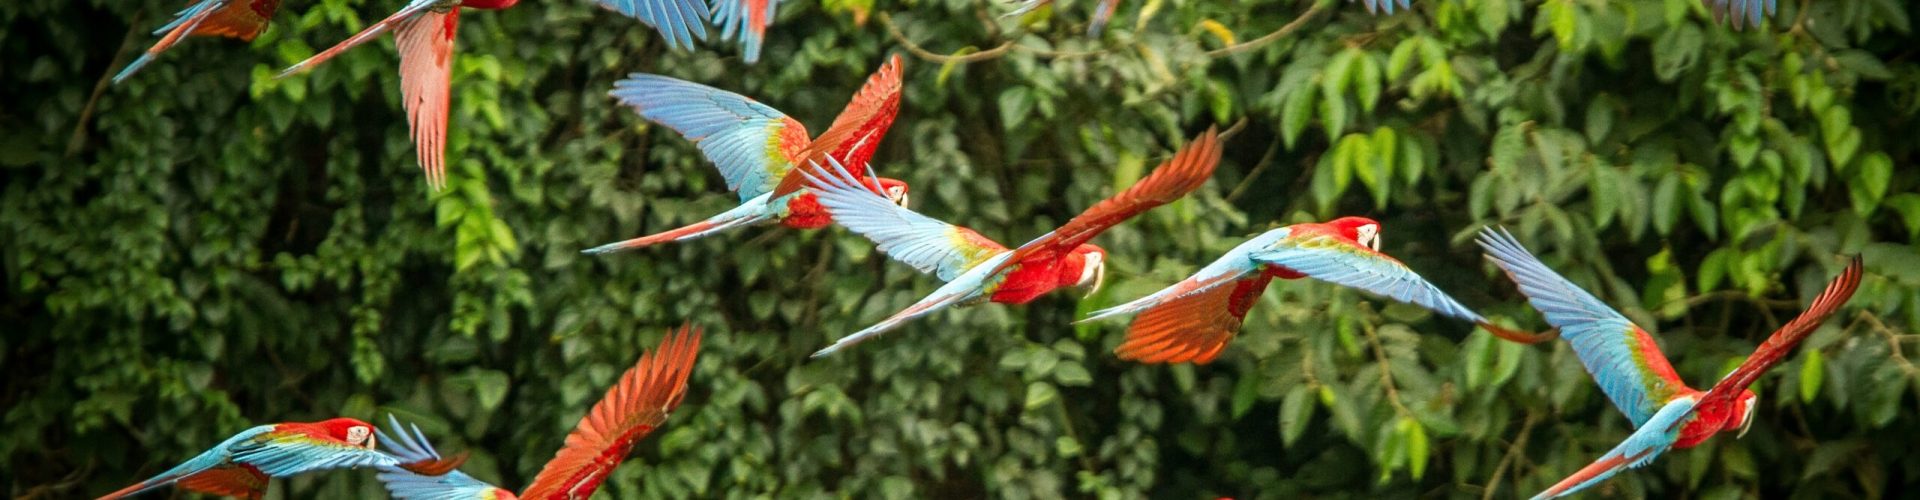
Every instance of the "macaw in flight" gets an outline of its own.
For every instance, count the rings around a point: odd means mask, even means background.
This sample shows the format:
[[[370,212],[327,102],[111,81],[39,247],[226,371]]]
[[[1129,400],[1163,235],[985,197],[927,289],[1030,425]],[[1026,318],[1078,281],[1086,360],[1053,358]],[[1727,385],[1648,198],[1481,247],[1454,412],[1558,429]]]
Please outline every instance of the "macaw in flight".
[[[250,42],[268,27],[269,21],[280,4],[280,0],[201,0],[175,14],[173,20],[157,29],[151,34],[164,36],[114,77],[112,82],[116,84],[126,79],[154,60],[159,54],[171,48],[188,36],[222,36]]]
[[[416,147],[417,162],[425,172],[430,186],[437,191],[445,186],[444,154],[449,106],[451,63],[461,8],[497,10],[513,7],[520,0],[411,0],[403,8],[342,42],[284,70],[276,78],[306,72],[343,52],[390,31],[394,32],[400,57],[401,91],[411,137]],[[671,47],[691,46],[693,37],[705,38],[704,23],[709,14],[701,0],[596,0],[603,7],[635,17],[660,30]]]
[[[1207,363],[1213,360],[1235,336],[1246,314],[1257,301],[1272,279],[1312,278],[1359,289],[1423,307],[1448,316],[1476,323],[1502,339],[1529,344],[1550,339],[1550,335],[1526,334],[1501,328],[1451,298],[1399,261],[1379,251],[1381,237],[1380,224],[1364,217],[1344,217],[1325,223],[1298,224],[1270,230],[1243,243],[1183,281],[1139,299],[1093,313],[1083,321],[1145,311],[1130,327],[1124,341],[1115,351],[1119,358],[1147,363]]]
[[[257,426],[241,432],[190,460],[149,479],[103,496],[101,500],[122,498],[172,484],[188,490],[207,494],[258,499],[266,494],[270,478],[291,476],[309,472],[366,466],[408,470],[427,475],[446,473],[459,465],[461,459],[410,459],[398,458],[376,450],[375,428],[365,422],[349,417],[309,423],[285,423]]]
[[[870,239],[889,256],[948,282],[924,299],[872,326],[843,338],[812,355],[817,358],[839,351],[946,307],[988,301],[1021,305],[1054,290],[1069,286],[1089,289],[1088,295],[1097,291],[1104,276],[1105,250],[1088,242],[1103,231],[1152,208],[1169,203],[1200,187],[1212,174],[1221,156],[1218,133],[1211,127],[1173,157],[1126,190],[1094,205],[1062,226],[1011,251],[970,229],[927,217],[881,198],[832,157],[834,171],[821,178],[807,171],[821,202],[838,223]]]
[[[1599,483],[1626,469],[1645,466],[1669,449],[1686,449],[1700,444],[1719,432],[1745,433],[1752,424],[1758,397],[1747,388],[1851,297],[1860,283],[1863,262],[1856,256],[1805,311],[1775,332],[1742,364],[1705,392],[1687,387],[1661,352],[1651,336],[1643,329],[1552,270],[1521,246],[1508,232],[1483,229],[1479,241],[1489,259],[1506,272],[1547,322],[1557,327],[1604,393],[1631,421],[1636,429],[1625,441],[1592,463],[1533,498],[1539,499],[1563,497]]]
[[[810,141],[805,126],[777,110],[746,97],[699,84],[656,75],[635,74],[617,83],[611,94],[649,120],[672,129],[698,145],[705,156],[720,170],[730,190],[736,191],[742,203],[735,208],[685,227],[604,245],[583,251],[589,254],[603,254],[707,236],[734,228],[769,221],[800,229],[817,229],[831,224],[833,220],[806,185],[796,166],[830,156],[864,165],[877,147],[877,141],[865,139],[886,133],[898,111],[901,88],[901,58],[896,54],[869,78],[827,130]],[[893,204],[904,206],[909,200],[907,183],[880,177],[878,190]]]
[[[745,63],[757,63],[764,41],[766,30],[773,22],[780,0],[714,0],[713,11],[713,22],[721,28],[721,40],[738,38],[743,45],[743,55]]]
[[[702,330],[683,325],[676,334],[669,334],[654,351],[643,355],[584,417],[566,439],[564,445],[517,498],[541,499],[585,499],[591,497],[603,481],[623,462],[635,444],[659,426],[682,401],[701,340]],[[515,500],[516,494],[455,470],[441,475],[423,474],[403,467],[381,467],[377,476],[393,497],[402,500]],[[389,414],[390,423],[397,436],[389,437],[385,431],[375,431],[395,450],[395,455],[411,460],[439,460],[441,456],[416,426],[404,426]]]

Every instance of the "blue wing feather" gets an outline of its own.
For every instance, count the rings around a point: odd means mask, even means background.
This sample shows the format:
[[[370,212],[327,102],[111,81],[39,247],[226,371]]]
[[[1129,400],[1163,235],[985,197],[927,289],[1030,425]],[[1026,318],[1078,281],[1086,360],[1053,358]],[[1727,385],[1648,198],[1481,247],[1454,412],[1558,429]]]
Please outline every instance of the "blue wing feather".
[[[742,43],[744,61],[750,64],[757,62],[764,43],[764,30],[771,26],[775,18],[780,0],[765,0],[767,10],[762,26],[752,26],[748,4],[751,0],[714,0],[712,8],[714,23],[722,28],[721,39],[731,39],[737,36]]]
[[[1672,373],[1671,365],[1656,348],[1636,353],[1635,345],[1641,345],[1643,331],[1618,312],[1547,267],[1523,247],[1508,233],[1489,228],[1481,232],[1479,243],[1493,262],[1504,270],[1549,324],[1555,326],[1611,401],[1638,427],[1648,420],[1678,388],[1678,381],[1651,374]]]
[[[1304,234],[1278,240],[1267,248],[1254,252],[1251,256],[1258,261],[1290,269],[1315,279],[1362,290],[1426,308],[1451,317],[1477,323],[1485,322],[1484,318],[1456,301],[1400,262],[1368,249],[1326,234]]]
[[[1205,292],[1219,286],[1235,283],[1238,278],[1259,271],[1260,264],[1251,257],[1256,252],[1291,234],[1291,227],[1282,227],[1265,232],[1240,244],[1184,280],[1148,295],[1123,304],[1096,311],[1081,321],[1090,321],[1123,314],[1138,313],[1181,298]]]
[[[457,470],[438,476],[428,476],[415,473],[396,466],[379,467],[378,478],[394,498],[404,500],[471,500],[501,498],[506,497],[497,492],[506,492],[491,484],[476,479]],[[426,460],[438,460],[442,457],[415,425],[404,426],[390,414],[390,425],[396,434],[389,435],[383,430],[375,430],[381,441],[388,444],[394,456],[403,462],[416,462]]]
[[[951,281],[991,256],[1006,252],[1005,248],[965,229],[919,214],[876,193],[839,163],[838,159],[828,157],[833,170],[827,178],[816,177],[811,173],[818,168],[802,170],[812,186],[811,190],[837,223],[875,242],[880,250],[895,260],[905,263],[924,273],[934,274],[944,281]]]
[[[286,477],[310,472],[346,468],[393,466],[400,463],[397,459],[382,452],[361,447],[320,440],[296,433],[270,433],[262,433],[227,447],[232,453],[232,461],[253,466],[262,473],[272,477]]]
[[[659,31],[671,49],[692,48],[694,39],[706,40],[706,24],[711,14],[706,4],[701,0],[595,0],[601,6],[637,20]]]
[[[704,85],[662,76],[636,73],[616,83],[611,95],[647,119],[672,129],[698,145],[707,158],[715,164],[725,178],[729,189],[737,192],[741,201],[745,202],[771,191],[792,167],[788,159],[776,155],[769,148],[789,126],[801,126],[777,110],[743,96]],[[806,136],[803,126],[798,135]]]

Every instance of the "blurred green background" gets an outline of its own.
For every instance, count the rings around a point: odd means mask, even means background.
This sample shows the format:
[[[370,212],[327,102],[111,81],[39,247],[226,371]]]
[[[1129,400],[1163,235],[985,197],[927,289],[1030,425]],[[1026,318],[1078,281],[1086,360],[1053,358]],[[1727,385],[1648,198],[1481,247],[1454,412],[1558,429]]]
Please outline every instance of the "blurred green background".
[[[654,31],[581,0],[545,1],[463,16],[453,88],[448,190],[429,193],[407,137],[390,37],[371,43],[305,75],[275,82],[269,75],[398,8],[400,1],[289,1],[258,41],[191,39],[121,86],[104,85],[183,1],[19,0],[0,2],[0,127],[0,331],[0,493],[36,499],[98,495],[160,471],[255,423],[396,415],[419,421],[444,449],[473,449],[468,472],[513,488],[525,485],[615,376],[683,320],[709,329],[685,405],[613,477],[601,497],[1514,497],[1539,491],[1610,448],[1630,431],[1564,345],[1510,346],[1469,325],[1326,284],[1276,283],[1221,360],[1207,366],[1138,366],[1112,358],[1125,321],[1070,325],[1079,314],[1147,293],[1183,277],[1250,235],[1283,224],[1365,214],[1383,221],[1385,248],[1464,302],[1518,327],[1545,326],[1468,239],[1482,225],[1504,224],[1556,268],[1653,331],[1685,379],[1707,387],[1816,294],[1850,254],[1865,254],[1868,275],[1853,302],[1755,387],[1763,402],[1752,434],[1672,454],[1593,490],[1601,497],[1880,497],[1920,492],[1920,372],[1906,354],[1920,347],[1920,176],[1915,175],[1920,73],[1909,4],[1893,0],[1786,1],[1768,25],[1742,33],[1712,24],[1696,0],[1416,0],[1412,12],[1373,18],[1358,4],[1288,0],[1128,0],[1102,39],[1083,36],[1093,1],[1072,1],[1021,19],[994,0],[786,2],[760,65],[744,66],[730,43],[668,53]],[[932,52],[993,49],[963,65],[908,57],[903,108],[875,159],[881,173],[913,182],[915,209],[1014,244],[1040,234],[1135,179],[1207,125],[1249,121],[1206,188],[1098,237],[1114,258],[1107,288],[1086,300],[1064,291],[1022,307],[987,305],[937,314],[838,357],[808,362],[806,354],[913,301],[938,283],[872,251],[868,241],[836,228],[807,232],[767,227],[600,259],[579,249],[693,222],[735,203],[693,145],[615,105],[604,93],[628,71],[663,73],[754,96],[821,131],[867,74],[902,47],[888,26]],[[278,480],[274,496],[341,498],[382,494],[368,471]],[[1276,42],[1222,50],[1279,30],[1309,12]]]

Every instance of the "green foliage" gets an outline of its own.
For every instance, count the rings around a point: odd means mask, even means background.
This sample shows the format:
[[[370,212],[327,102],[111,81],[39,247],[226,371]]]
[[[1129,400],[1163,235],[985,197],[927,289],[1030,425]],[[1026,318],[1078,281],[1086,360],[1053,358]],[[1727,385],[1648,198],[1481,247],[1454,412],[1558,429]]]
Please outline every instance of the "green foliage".
[[[1565,345],[1517,346],[1419,309],[1315,282],[1276,282],[1221,360],[1206,366],[1137,366],[1111,357],[1125,321],[1070,325],[1080,314],[1164,287],[1254,233],[1276,225],[1363,213],[1384,222],[1386,250],[1500,323],[1527,329],[1544,326],[1468,240],[1483,225],[1504,224],[1555,267],[1654,332],[1684,378],[1705,387],[1808,301],[1851,254],[1864,254],[1869,275],[1852,303],[1755,387],[1764,399],[1752,434],[1669,455],[1598,490],[1625,496],[1881,496],[1920,484],[1909,443],[1920,373],[1908,359],[1920,320],[1920,186],[1913,135],[1920,104],[1908,5],[1888,0],[1785,3],[1767,26],[1740,33],[1712,24],[1696,0],[1418,0],[1411,13],[1373,18],[1357,5],[1326,0],[1300,29],[1267,44],[1208,53],[1282,27],[1313,6],[1303,1],[1126,2],[1103,38],[1086,39],[1081,5],[1002,20],[995,2],[874,2],[880,23],[855,23],[864,1],[787,2],[755,67],[724,45],[667,53],[654,32],[579,0],[464,14],[455,66],[446,191],[430,193],[407,138],[391,41],[375,41],[305,75],[274,81],[271,74],[391,11],[395,2],[290,2],[257,41],[189,39],[121,86],[101,87],[181,2],[0,2],[0,45],[9,67],[0,151],[0,320],[4,318],[0,492],[68,498],[103,493],[158,471],[254,423],[393,413],[420,422],[444,449],[474,449],[469,473],[524,486],[604,388],[667,328],[687,320],[710,329],[685,406],[608,481],[610,497],[816,497],[1463,496],[1531,494],[1578,469],[1629,432]],[[938,314],[839,356],[808,362],[805,354],[910,303],[936,285],[843,231],[761,228],[604,258],[579,255],[580,248],[698,221],[734,203],[692,145],[618,107],[604,92],[628,71],[666,73],[754,96],[821,130],[869,71],[896,48],[890,25],[929,50],[992,54],[968,65],[910,60],[902,115],[876,156],[877,169],[914,184],[916,209],[1014,244],[1040,234],[1136,179],[1204,126],[1249,120],[1209,187],[1101,235],[1113,266],[1107,289],[1082,300],[1063,292],[1020,307],[989,305]],[[373,497],[378,488],[364,470],[280,482],[291,497]]]

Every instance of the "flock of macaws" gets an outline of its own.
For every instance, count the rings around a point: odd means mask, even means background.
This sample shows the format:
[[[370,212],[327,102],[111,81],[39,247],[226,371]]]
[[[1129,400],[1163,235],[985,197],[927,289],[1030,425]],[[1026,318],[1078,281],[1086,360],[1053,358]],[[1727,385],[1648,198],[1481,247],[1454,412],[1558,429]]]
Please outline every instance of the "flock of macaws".
[[[907,183],[875,175],[867,163],[897,115],[903,82],[901,60],[895,55],[870,77],[826,130],[813,137],[800,122],[750,98],[701,84],[656,75],[632,74],[609,93],[622,104],[695,143],[740,199],[738,207],[687,226],[584,250],[598,255],[714,235],[739,226],[772,223],[811,230],[837,224],[869,239],[886,255],[945,282],[924,299],[817,352],[814,357],[831,355],[942,309],[988,302],[1023,304],[1061,288],[1097,291],[1104,278],[1108,254],[1091,240],[1107,229],[1201,188],[1221,159],[1225,135],[1209,128],[1134,185],[1088,208],[1061,226],[1012,249],[973,230],[911,211]],[[1273,279],[1311,278],[1381,295],[1477,325],[1502,339],[1528,344],[1564,338],[1607,397],[1631,420],[1636,430],[1624,443],[1535,498],[1558,498],[1587,488],[1629,468],[1643,466],[1669,449],[1694,447],[1721,431],[1744,432],[1753,420],[1757,397],[1747,388],[1852,296],[1863,274],[1856,256],[1801,315],[1780,328],[1739,367],[1705,392],[1684,385],[1647,332],[1540,262],[1505,230],[1485,229],[1477,241],[1554,329],[1541,334],[1508,330],[1462,305],[1381,250],[1381,224],[1362,216],[1281,227],[1253,237],[1178,283],[1138,299],[1094,312],[1082,321],[1137,314],[1115,352],[1118,358],[1146,363],[1208,363],[1218,356],[1239,330],[1244,317]],[[352,418],[267,425],[245,430],[185,463],[101,498],[119,498],[170,485],[197,492],[248,498],[263,497],[271,479],[326,470],[371,467],[393,497],[405,499],[516,499],[516,494],[459,472],[466,454],[442,455],[419,429],[390,416],[386,430]],[[520,497],[585,499],[683,399],[702,333],[684,325],[629,369],[588,413]],[[450,61],[460,8],[505,9],[518,0],[412,0],[398,12],[281,74],[299,73],[388,31],[396,34],[409,127],[430,186],[441,186]],[[741,37],[749,63],[756,58],[779,0],[715,0],[713,8],[698,0],[595,0],[656,29],[676,49],[705,38],[708,20],[721,24],[724,38]],[[217,35],[249,40],[264,29],[279,0],[200,0],[155,33],[164,37],[114,79],[123,80],[188,35]],[[1704,0],[1720,19],[1731,13],[1735,27],[1757,23],[1774,9],[1774,0]],[[1102,0],[1091,29],[1098,33],[1119,0]],[[1369,11],[1408,8],[1407,0],[1365,0]],[[1016,15],[1052,1],[1027,0]]]

